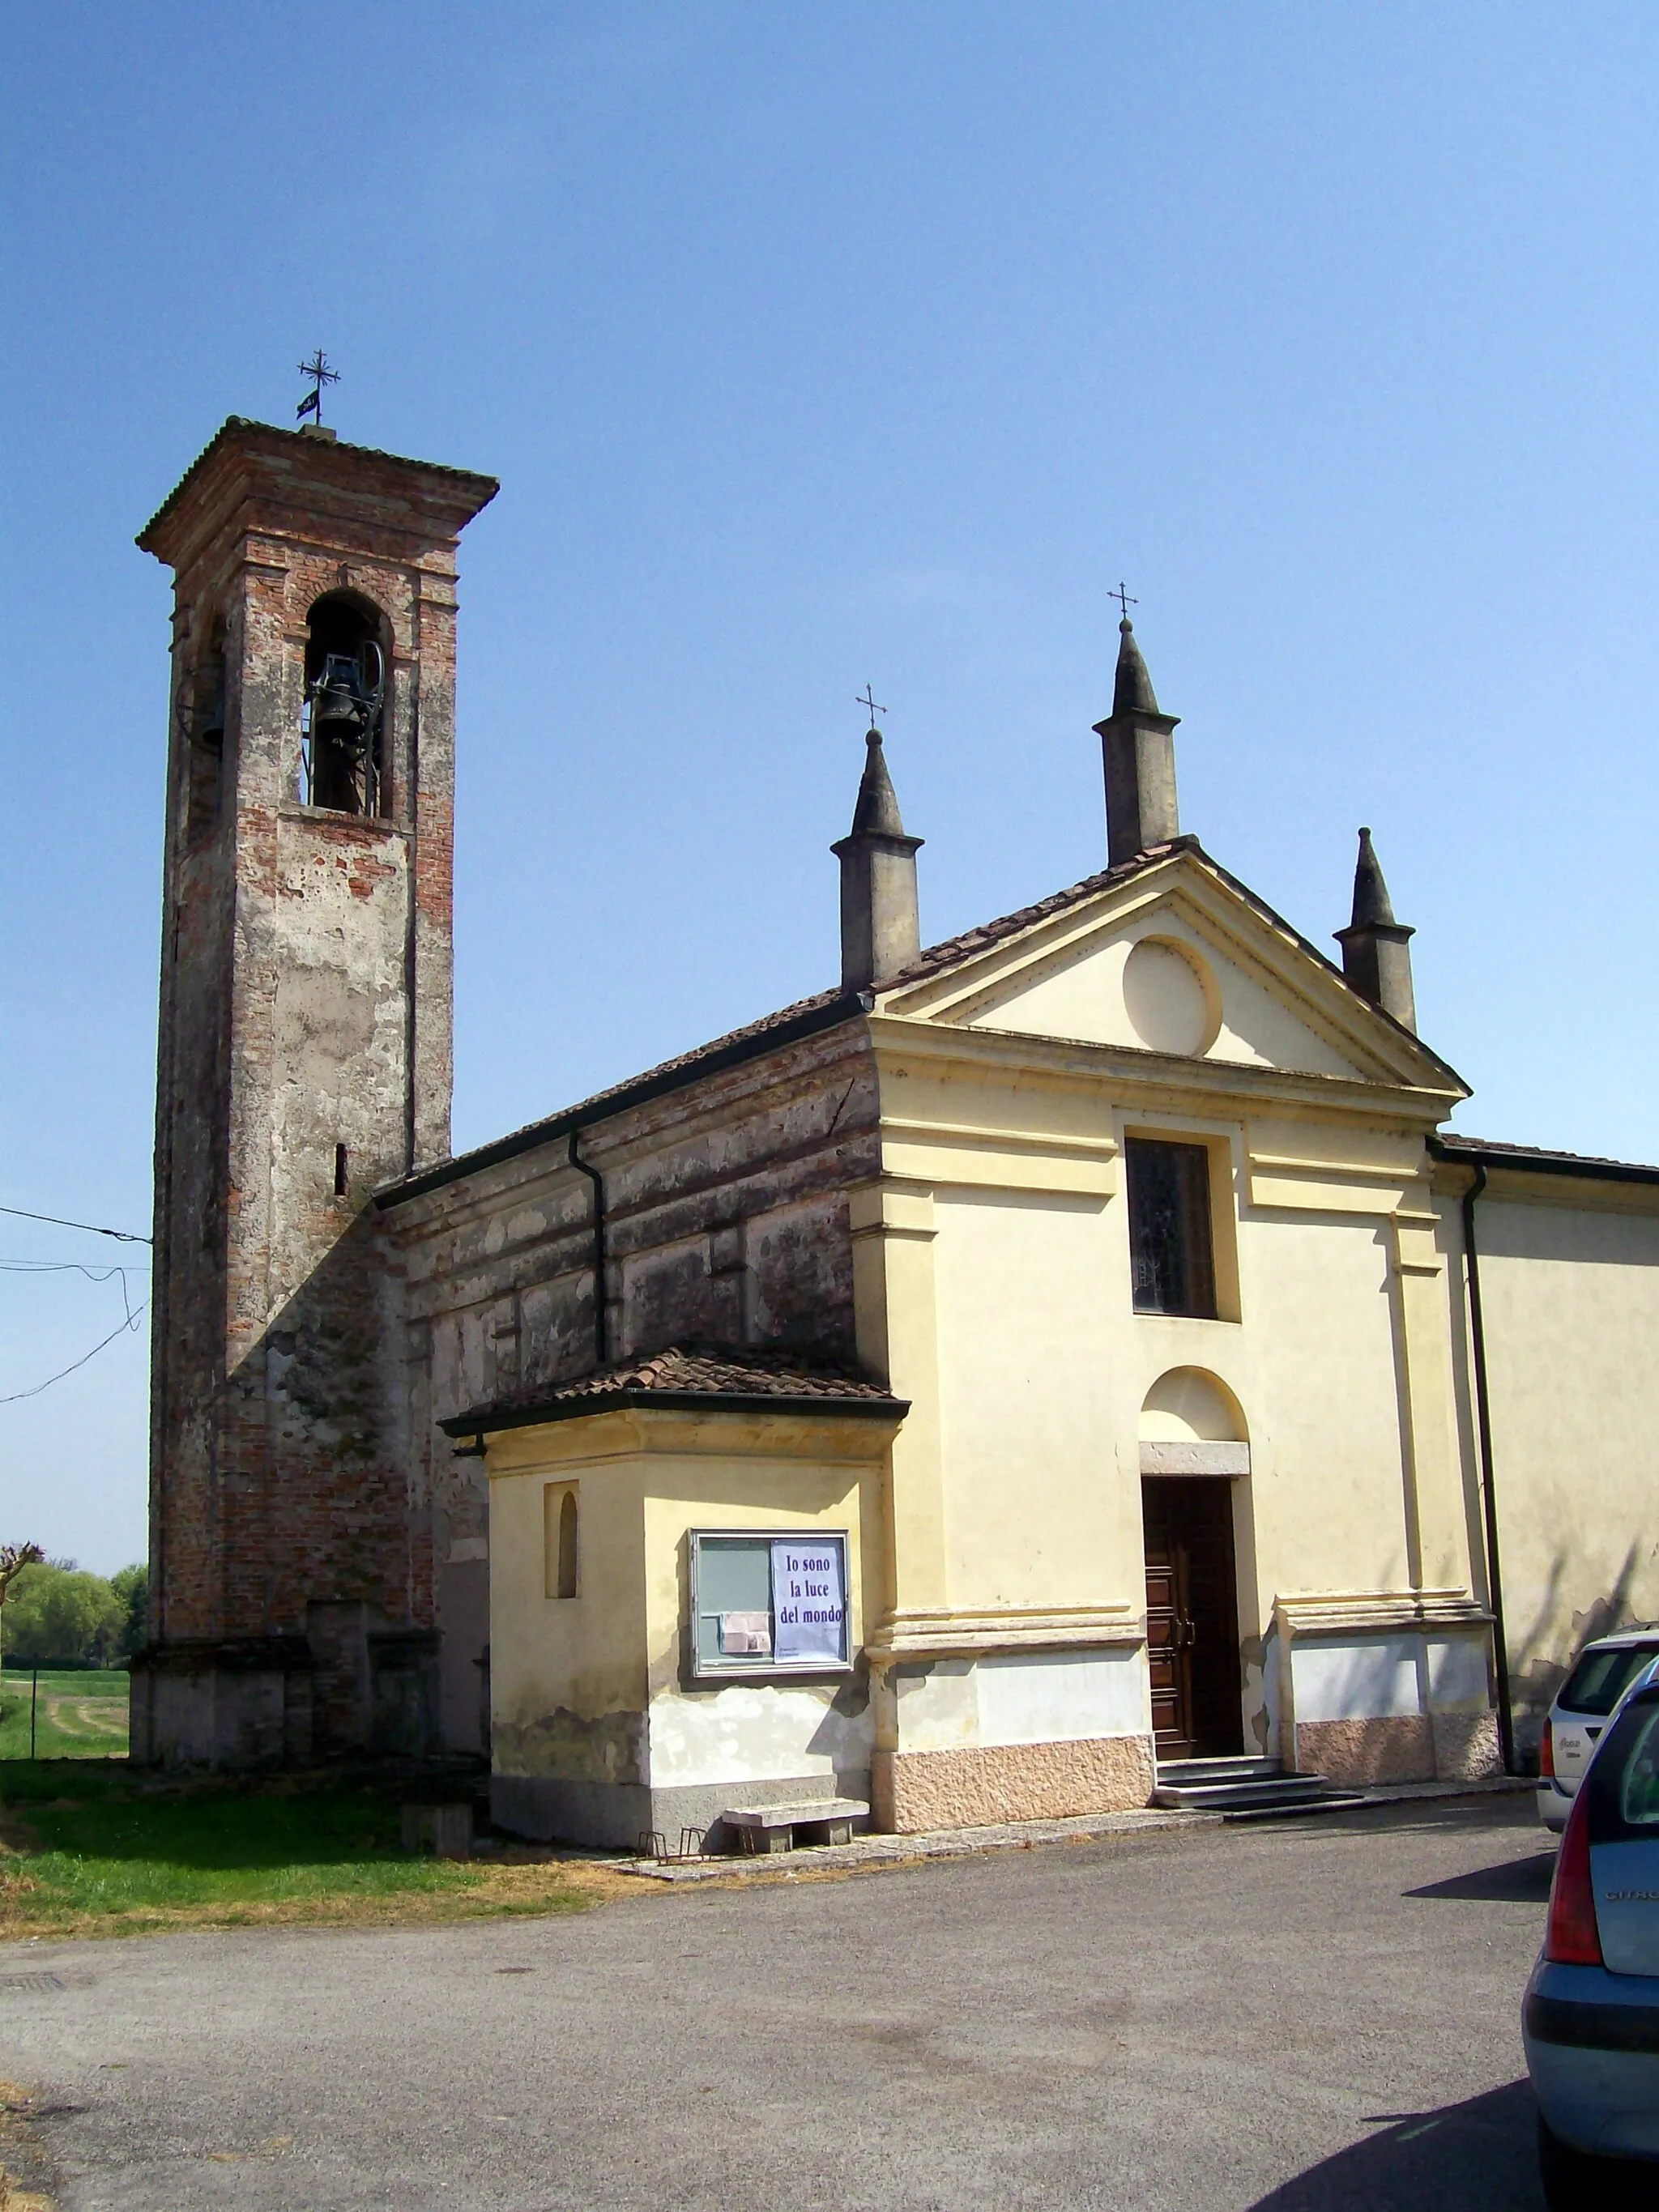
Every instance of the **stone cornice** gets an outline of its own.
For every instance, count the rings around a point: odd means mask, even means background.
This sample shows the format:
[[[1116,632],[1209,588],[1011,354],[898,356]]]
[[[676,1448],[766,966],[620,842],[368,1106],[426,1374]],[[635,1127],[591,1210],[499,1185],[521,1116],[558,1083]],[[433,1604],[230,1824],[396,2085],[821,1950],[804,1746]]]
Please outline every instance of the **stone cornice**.
[[[435,550],[449,554],[461,529],[495,495],[499,485],[490,477],[230,416],[137,538],[139,546],[181,574],[226,540],[248,536],[349,546],[356,558],[416,561]],[[337,540],[328,534],[337,522]]]
[[[1274,1600],[1273,1620],[1282,1632],[1296,1638],[1381,1633],[1404,1629],[1483,1630],[1491,1626],[1492,1615],[1466,1589],[1436,1589],[1403,1591],[1341,1592],[1279,1595]]]
[[[802,1461],[821,1465],[878,1466],[908,1407],[903,1401],[853,1409],[830,1401],[757,1401],[747,1407],[689,1398],[684,1406],[609,1405],[580,1416],[501,1430],[490,1437],[484,1460],[491,1478],[666,1457]]]
[[[1436,1127],[1464,1093],[1291,1071],[1233,1061],[1170,1055],[1125,1045],[1052,1038],[1021,1031],[952,1027],[919,1018],[878,1012],[868,1017],[868,1030],[884,1073],[907,1060],[956,1066],[970,1073],[1005,1072],[1040,1077],[1059,1088],[1109,1090],[1115,1100],[1178,1109],[1200,1100],[1202,1111],[1234,1117],[1269,1110],[1315,1110],[1330,1116],[1389,1121],[1423,1136]]]
[[[980,1613],[947,1609],[899,1612],[885,1615],[866,1636],[864,1649],[868,1663],[876,1669],[906,1661],[1009,1651],[1139,1646],[1145,1640],[1145,1615],[1124,1606],[1038,1609],[1009,1608]]]

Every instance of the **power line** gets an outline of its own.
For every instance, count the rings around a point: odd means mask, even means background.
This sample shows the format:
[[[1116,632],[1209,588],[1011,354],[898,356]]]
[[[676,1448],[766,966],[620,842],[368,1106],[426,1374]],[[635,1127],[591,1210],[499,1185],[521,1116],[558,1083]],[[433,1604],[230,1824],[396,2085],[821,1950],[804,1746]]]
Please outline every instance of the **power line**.
[[[100,1268],[82,1263],[34,1261],[0,1261],[0,1272],[77,1272],[94,1283],[102,1284],[115,1277],[125,1277],[126,1273],[148,1272],[149,1263],[131,1263],[127,1267],[113,1265]]]
[[[118,1279],[128,1327],[131,1325],[133,1317],[126,1267],[115,1265],[101,1269],[76,1263],[0,1261],[0,1272],[78,1272],[89,1281],[100,1285],[113,1279]],[[139,1274],[149,1271],[148,1264],[141,1264],[131,1271]]]
[[[94,1224],[89,1224],[7,1206],[0,1206],[0,1213],[107,1237],[124,1243],[153,1244],[151,1237]]]
[[[127,1318],[89,1351],[69,1366],[28,1389],[0,1396],[0,1404],[15,1402],[37,1395],[83,1366],[119,1335],[134,1328],[148,1308],[149,1300],[137,1309],[129,1312]]]

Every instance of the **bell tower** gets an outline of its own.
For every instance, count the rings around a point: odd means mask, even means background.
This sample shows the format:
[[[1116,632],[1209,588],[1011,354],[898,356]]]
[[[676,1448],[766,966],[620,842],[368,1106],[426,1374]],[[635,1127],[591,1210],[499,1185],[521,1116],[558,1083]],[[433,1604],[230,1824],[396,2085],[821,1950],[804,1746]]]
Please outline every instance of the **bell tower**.
[[[496,492],[492,478],[343,444],[327,429],[289,431],[231,417],[137,538],[175,573],[156,1122],[149,1648],[134,1673],[133,1756],[166,1763],[256,1764],[349,1749],[431,1749],[437,1640],[423,1500],[410,1491],[405,1360],[394,1285],[365,1204],[375,1189],[449,1151],[456,554],[460,531]]]

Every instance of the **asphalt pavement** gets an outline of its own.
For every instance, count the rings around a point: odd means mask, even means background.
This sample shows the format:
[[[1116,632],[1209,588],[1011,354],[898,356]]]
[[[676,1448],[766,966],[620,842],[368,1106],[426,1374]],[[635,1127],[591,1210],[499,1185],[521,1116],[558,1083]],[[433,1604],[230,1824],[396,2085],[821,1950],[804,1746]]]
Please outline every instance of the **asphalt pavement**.
[[[33,2090],[64,2212],[1539,2212],[1532,2107],[1518,2037],[1519,1996],[1540,1939],[1553,1852],[1525,1798],[1496,1797],[1046,1847],[849,1877],[639,1893],[574,1917],[391,1931],[264,1930],[0,1949],[0,2074]]]

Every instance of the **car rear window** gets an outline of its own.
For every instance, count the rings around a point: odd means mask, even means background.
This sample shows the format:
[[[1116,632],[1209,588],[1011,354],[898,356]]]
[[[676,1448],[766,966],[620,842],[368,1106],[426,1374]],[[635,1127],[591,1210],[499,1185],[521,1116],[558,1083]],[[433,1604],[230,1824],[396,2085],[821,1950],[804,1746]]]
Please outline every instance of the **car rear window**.
[[[1558,1698],[1558,1704],[1570,1711],[1602,1717],[1609,1715],[1640,1667],[1659,1654],[1659,1642],[1636,1646],[1588,1650],[1581,1657]]]
[[[1642,1690],[1626,1705],[1601,1744],[1589,1770],[1591,1844],[1595,1844],[1622,1840],[1653,1842],[1659,1829],[1659,1691]]]
[[[1659,1706],[1644,1714],[1642,1727],[1628,1753],[1620,1780],[1620,1816],[1626,1826],[1659,1827]]]

